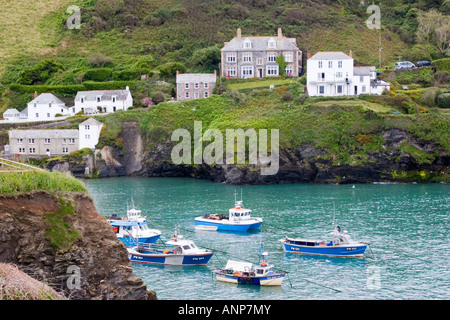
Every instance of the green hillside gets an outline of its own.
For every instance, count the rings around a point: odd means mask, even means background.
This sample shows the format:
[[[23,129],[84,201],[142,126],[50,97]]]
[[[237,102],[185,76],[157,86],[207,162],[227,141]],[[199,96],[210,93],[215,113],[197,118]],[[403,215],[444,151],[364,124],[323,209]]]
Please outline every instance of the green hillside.
[[[379,32],[366,27],[368,1],[352,0],[240,0],[70,0],[50,0],[43,3],[30,0],[9,1],[1,0],[0,24],[2,28],[0,52],[0,113],[10,106],[22,110],[34,92],[33,88],[24,91],[9,89],[12,84],[33,85],[79,85],[87,81],[137,81],[143,73],[173,83],[173,73],[175,69],[197,72],[217,69],[222,45],[234,36],[239,26],[244,35],[273,35],[281,26],[284,35],[296,38],[299,48],[305,52],[323,50],[353,51],[356,63],[363,65],[377,65],[379,57]],[[390,0],[386,1],[375,1],[381,6],[382,22],[381,38],[383,67],[392,65],[399,57],[412,60],[445,58],[445,52],[439,45],[434,33],[420,36],[420,15],[435,9],[440,18],[431,17],[432,21],[441,21],[439,27],[448,25],[449,0]],[[69,5],[78,5],[81,10],[81,25],[79,29],[68,29],[65,22],[70,15],[66,11]],[[70,102],[78,86],[58,94]],[[138,102],[143,97],[154,94],[154,90],[143,89],[137,92]],[[172,93],[165,91],[167,98]]]

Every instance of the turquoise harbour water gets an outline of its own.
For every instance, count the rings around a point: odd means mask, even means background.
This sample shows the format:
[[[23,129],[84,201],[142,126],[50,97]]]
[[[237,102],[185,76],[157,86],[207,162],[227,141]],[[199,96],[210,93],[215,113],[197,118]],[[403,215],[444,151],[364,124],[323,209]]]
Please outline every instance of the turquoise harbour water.
[[[176,229],[187,238],[192,240],[200,247],[215,250],[215,254],[207,266],[199,267],[157,266],[152,265],[132,264],[135,274],[142,278],[149,288],[156,291],[159,300],[380,300],[392,299],[409,300],[442,300],[450,298],[449,247],[450,186],[442,184],[379,184],[335,185],[297,184],[234,186],[187,178],[134,178],[128,177],[84,181],[99,212],[104,215],[126,214],[127,200],[133,197],[136,205],[149,220],[150,226],[162,230],[162,240],[168,240]],[[370,246],[364,258],[335,258],[284,253],[278,240],[286,236],[325,239],[333,227],[332,223],[334,215],[341,228],[348,231],[354,240],[369,242]],[[277,268],[289,272],[281,287],[259,287],[217,282],[210,270],[226,265],[227,259],[242,260],[258,263],[260,242],[268,253],[267,260]],[[253,210],[252,215],[265,219],[260,231],[245,234],[194,230],[194,217],[207,213],[226,213],[234,204],[234,192],[243,193],[244,206]]]

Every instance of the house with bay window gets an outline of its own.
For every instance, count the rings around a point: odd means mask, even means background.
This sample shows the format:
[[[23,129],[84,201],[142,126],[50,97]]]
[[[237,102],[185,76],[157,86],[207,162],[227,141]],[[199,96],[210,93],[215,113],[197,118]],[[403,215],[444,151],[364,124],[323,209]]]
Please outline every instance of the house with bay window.
[[[277,36],[243,36],[239,27],[236,36],[230,41],[224,43],[224,47],[221,50],[221,76],[232,78],[259,78],[275,76],[280,76],[280,70],[276,58],[282,54],[287,64],[285,70],[285,74],[295,77],[298,77],[302,70],[302,51],[298,49],[295,38],[288,38],[282,35],[282,29],[279,27]]]
[[[317,52],[314,56],[310,57],[308,52],[307,67],[307,88],[309,96],[354,96],[364,94],[374,94],[381,95],[385,90],[390,91],[390,86],[387,82],[377,79],[376,67],[372,66],[354,66],[353,53],[350,51],[349,55],[342,52]]]

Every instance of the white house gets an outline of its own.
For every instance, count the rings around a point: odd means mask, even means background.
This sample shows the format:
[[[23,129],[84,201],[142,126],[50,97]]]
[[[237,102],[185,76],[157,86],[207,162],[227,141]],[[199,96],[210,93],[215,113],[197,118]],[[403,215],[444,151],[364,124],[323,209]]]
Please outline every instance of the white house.
[[[101,130],[104,124],[98,121],[93,118],[89,118],[89,119],[79,124],[79,149],[87,148],[91,149],[95,149],[95,147],[98,143]]]
[[[25,119],[29,121],[40,121],[55,120],[57,114],[64,115],[69,115],[69,111],[64,102],[51,93],[42,93],[27,104],[27,108],[21,112],[20,119]]]
[[[353,96],[363,94],[376,94],[380,95],[385,89],[389,90],[389,84],[376,78],[376,68],[372,66],[366,67],[355,67],[351,51],[349,55],[342,52],[317,52],[313,57],[308,57],[307,64],[307,88],[309,96]]]
[[[3,114],[3,118],[8,121],[11,122],[15,122],[20,121],[20,112],[16,109],[7,109]]]
[[[133,99],[128,85],[125,90],[107,90],[85,91],[78,91],[73,106],[70,111],[71,114],[75,114],[81,111],[85,114],[108,113],[114,112],[120,110],[126,110],[133,106]]]

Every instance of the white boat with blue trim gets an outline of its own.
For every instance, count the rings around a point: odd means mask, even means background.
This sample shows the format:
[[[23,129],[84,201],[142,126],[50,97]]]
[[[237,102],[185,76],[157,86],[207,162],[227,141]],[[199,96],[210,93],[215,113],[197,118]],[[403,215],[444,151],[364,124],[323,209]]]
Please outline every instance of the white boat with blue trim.
[[[151,244],[156,242],[161,237],[161,231],[156,229],[150,229],[148,226],[147,219],[141,215],[141,210],[136,209],[133,200],[131,206],[127,206],[127,217],[119,217],[114,215],[111,217],[107,217],[108,222],[110,223],[119,240],[125,243],[127,247],[136,245],[136,241],[140,244]]]
[[[354,241],[346,231],[341,232],[339,225],[329,235],[332,239],[328,242],[321,240],[315,240],[300,238],[295,238],[287,237],[279,240],[282,244],[283,248],[285,252],[314,255],[318,255],[340,257],[362,257],[367,249],[368,243]]]
[[[127,248],[130,261],[136,263],[141,263],[161,265],[193,266],[203,266],[207,264],[213,255],[213,251],[198,248],[193,241],[184,239],[181,235],[176,237],[176,235],[168,241],[164,243],[172,248],[157,248],[152,245],[146,244],[142,244],[135,247]]]
[[[215,274],[218,281],[240,284],[244,284],[262,286],[280,286],[286,274],[285,272],[278,272],[274,271],[274,266],[267,263],[263,257],[268,253],[261,253],[262,261],[252,269],[252,263],[232,260],[229,260],[224,268],[216,269],[211,271]]]
[[[226,231],[245,232],[253,230],[257,230],[263,222],[262,218],[255,217],[251,217],[252,210],[250,209],[244,208],[242,198],[240,201],[236,201],[236,192],[235,195],[235,206],[229,210],[228,216],[226,215],[214,214],[206,213],[202,216],[195,218],[195,228],[198,230],[204,227],[213,229],[213,227],[217,227],[217,231]]]

